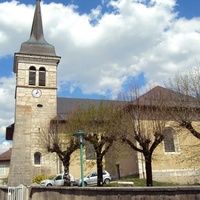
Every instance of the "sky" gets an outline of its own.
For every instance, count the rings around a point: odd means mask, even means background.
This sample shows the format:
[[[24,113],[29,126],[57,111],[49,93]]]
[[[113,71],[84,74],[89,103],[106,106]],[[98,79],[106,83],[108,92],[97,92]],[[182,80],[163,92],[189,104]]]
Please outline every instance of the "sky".
[[[61,61],[58,67],[58,97],[108,99],[117,99],[120,92],[126,91],[133,82],[137,82],[142,88],[146,88],[164,84],[178,72],[183,73],[200,63],[200,0],[80,0],[42,0],[41,7],[45,40],[56,48],[56,54],[61,57]],[[0,154],[11,147],[11,143],[5,140],[5,128],[14,122],[15,92],[15,84],[16,76],[13,72],[13,67],[14,53],[19,52],[21,44],[29,39],[36,1],[37,0],[0,1]]]

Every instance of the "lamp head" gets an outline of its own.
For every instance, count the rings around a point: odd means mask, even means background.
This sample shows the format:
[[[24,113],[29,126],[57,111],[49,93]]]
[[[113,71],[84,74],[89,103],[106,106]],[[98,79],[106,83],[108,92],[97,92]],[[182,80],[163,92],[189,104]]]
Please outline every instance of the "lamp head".
[[[77,132],[72,135],[78,137],[82,136],[82,137],[86,136],[86,133],[84,131],[80,130],[77,131]]]

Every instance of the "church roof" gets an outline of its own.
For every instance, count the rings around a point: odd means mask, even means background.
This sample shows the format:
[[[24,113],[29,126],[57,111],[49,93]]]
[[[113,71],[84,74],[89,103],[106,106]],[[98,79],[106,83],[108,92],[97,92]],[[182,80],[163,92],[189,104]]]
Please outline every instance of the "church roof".
[[[53,46],[46,42],[46,41],[44,38],[42,20],[40,4],[40,0],[36,0],[36,4],[34,16],[33,20],[32,27],[29,40],[21,44],[20,52],[18,53],[29,54],[51,56],[56,56],[55,50]]]
[[[59,120],[66,120],[68,114],[70,113],[79,106],[86,108],[90,105],[93,105],[97,107],[99,106],[100,102],[109,103],[114,103],[116,104],[120,102],[118,101],[111,100],[95,99],[90,99],[72,98],[58,97],[57,100],[57,115],[56,119]]]
[[[88,105],[93,105],[97,107],[100,105],[100,102],[109,103],[109,104],[113,103],[117,105],[118,104],[122,102],[118,101],[111,100],[95,99],[90,99],[74,98],[58,97],[57,100],[57,116],[52,120],[61,121],[66,121],[68,115],[79,106],[86,108],[90,106]],[[13,139],[14,129],[14,123],[7,127],[6,128],[6,140],[11,140]]]
[[[176,106],[195,108],[199,107],[199,101],[197,98],[181,93],[178,91],[174,91],[170,89],[159,86],[156,86],[144,94],[142,95],[132,102],[132,103],[137,105],[139,103],[140,105],[149,106],[158,106],[161,102],[165,104],[165,106],[170,107],[178,107]]]
[[[109,103],[119,104],[124,103],[124,105],[128,108],[132,109],[139,104],[139,105],[144,106],[155,106],[159,105],[159,101],[165,100],[167,106],[171,107],[178,106],[174,104],[178,99],[179,103],[180,101],[179,106],[185,106],[191,108],[199,108],[199,105],[196,104],[197,99],[193,97],[176,92],[160,86],[157,86],[152,89],[138,98],[134,100],[129,102],[130,103],[125,105],[125,104],[126,102],[114,100],[94,99],[71,98],[62,97],[58,97],[57,100],[57,115],[53,120],[65,121],[70,113],[79,106],[86,108],[90,105],[93,105],[97,107],[99,106],[100,102]],[[14,131],[14,124],[12,124],[6,128],[6,139],[8,140],[12,140]]]
[[[0,155],[0,161],[10,161],[11,157],[11,153],[12,149],[11,148],[5,152],[1,154]]]

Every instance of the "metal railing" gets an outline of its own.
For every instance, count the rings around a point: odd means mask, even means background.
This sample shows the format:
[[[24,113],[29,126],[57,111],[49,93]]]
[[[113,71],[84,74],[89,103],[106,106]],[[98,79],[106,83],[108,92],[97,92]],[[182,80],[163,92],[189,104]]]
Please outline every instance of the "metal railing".
[[[8,200],[27,200],[25,199],[26,197],[26,189],[27,189],[24,185],[20,185],[16,187],[8,187]]]

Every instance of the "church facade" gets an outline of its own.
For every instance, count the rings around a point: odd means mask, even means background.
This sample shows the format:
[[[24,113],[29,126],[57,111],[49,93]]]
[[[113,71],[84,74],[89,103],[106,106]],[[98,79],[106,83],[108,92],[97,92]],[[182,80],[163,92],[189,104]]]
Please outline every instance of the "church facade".
[[[17,186],[20,184],[30,185],[34,177],[40,174],[44,174],[49,175],[63,173],[63,168],[58,158],[55,153],[48,153],[43,147],[40,135],[44,129],[48,132],[51,120],[57,117],[61,120],[65,120],[66,113],[77,106],[83,104],[87,105],[92,104],[98,105],[100,100],[61,98],[57,97],[57,70],[61,57],[57,56],[54,47],[46,42],[44,37],[40,4],[40,0],[36,0],[36,4],[34,17],[30,36],[29,40],[21,44],[20,52],[14,54],[14,71],[16,75],[15,108],[15,121],[11,126],[7,127],[6,134],[6,139],[13,141],[9,175],[8,180],[8,186]],[[200,181],[200,174],[199,159],[191,160],[190,154],[193,154],[198,151],[200,142],[186,131],[173,128],[171,132],[177,132],[174,135],[174,149],[166,149],[165,141],[162,142],[156,150],[153,160],[153,179],[173,181],[176,176],[176,182],[187,183],[187,181],[191,183]],[[127,154],[119,159],[115,159],[113,155],[114,151],[111,150],[104,162],[106,166],[106,160],[113,160],[109,162],[106,169],[110,172],[112,177],[116,178],[120,176],[128,176],[133,175],[141,178],[145,177],[145,170],[144,159],[141,153],[135,152],[128,147],[124,147]],[[73,154],[70,167],[70,171],[76,178],[80,178],[80,167],[79,162],[76,158],[78,157],[78,151]],[[95,165],[89,169],[89,161],[85,161],[85,172],[96,170]],[[194,148],[187,148],[192,145]],[[120,144],[115,145],[120,146]]]

